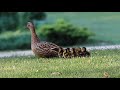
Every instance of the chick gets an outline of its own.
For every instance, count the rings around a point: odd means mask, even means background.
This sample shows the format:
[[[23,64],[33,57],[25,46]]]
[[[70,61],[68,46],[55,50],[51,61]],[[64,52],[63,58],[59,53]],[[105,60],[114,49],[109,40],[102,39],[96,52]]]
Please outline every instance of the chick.
[[[64,48],[60,47],[58,48],[54,48],[50,49],[53,50],[57,52],[58,56],[59,57],[63,57]]]
[[[63,57],[66,58],[71,58],[71,53],[70,48],[66,48],[63,53]]]
[[[82,52],[81,49],[82,48],[75,48],[76,53],[77,57],[81,57]]]
[[[83,57],[90,57],[90,51],[89,53],[86,49],[86,47],[82,47],[81,52],[82,52],[81,55]]]
[[[77,57],[76,48],[71,48],[71,57]]]
[[[64,56],[63,55],[64,50],[61,46],[58,51],[58,55],[60,58]]]

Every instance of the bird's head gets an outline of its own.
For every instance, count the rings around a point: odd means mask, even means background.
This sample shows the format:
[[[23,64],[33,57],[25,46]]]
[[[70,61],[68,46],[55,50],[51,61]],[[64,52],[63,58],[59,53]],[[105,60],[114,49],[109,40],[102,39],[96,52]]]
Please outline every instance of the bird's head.
[[[31,30],[32,29],[34,28],[34,24],[31,22],[27,22],[27,28]]]
[[[82,47],[81,51],[84,52],[86,51],[86,47]]]

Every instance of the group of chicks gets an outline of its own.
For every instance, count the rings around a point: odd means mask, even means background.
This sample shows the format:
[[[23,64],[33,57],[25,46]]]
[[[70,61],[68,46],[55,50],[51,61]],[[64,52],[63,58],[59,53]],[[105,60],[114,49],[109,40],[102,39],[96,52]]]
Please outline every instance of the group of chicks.
[[[90,51],[89,53],[86,49],[86,47],[78,48],[64,48],[60,47],[58,51],[58,56],[61,58],[66,58],[79,57],[90,57]]]

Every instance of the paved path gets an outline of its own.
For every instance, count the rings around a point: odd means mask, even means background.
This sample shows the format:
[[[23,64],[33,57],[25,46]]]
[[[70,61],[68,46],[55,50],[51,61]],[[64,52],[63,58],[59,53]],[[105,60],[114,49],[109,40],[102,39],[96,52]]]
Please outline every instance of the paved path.
[[[27,50],[25,51],[16,51],[4,52],[0,52],[0,58],[5,57],[18,56],[23,56],[34,55],[32,51],[31,50]],[[87,47],[87,50],[101,50],[114,49],[120,49],[120,45],[110,45],[108,46],[97,46],[91,47]]]
[[[87,49],[92,50],[101,50],[114,49],[120,49],[120,45],[109,45],[105,46],[97,46],[91,47],[87,47]]]
[[[5,57],[18,56],[24,56],[33,55],[32,51],[30,50],[26,50],[28,51],[14,51],[4,52],[0,52],[0,58]]]

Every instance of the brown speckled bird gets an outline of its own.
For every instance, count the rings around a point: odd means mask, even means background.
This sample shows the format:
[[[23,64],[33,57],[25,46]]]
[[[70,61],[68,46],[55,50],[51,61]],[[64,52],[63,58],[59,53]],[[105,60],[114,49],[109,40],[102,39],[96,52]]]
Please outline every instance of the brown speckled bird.
[[[71,57],[77,57],[76,48],[71,48]]]
[[[54,57],[58,57],[58,52],[52,49],[55,49],[53,48],[59,49],[59,46],[53,43],[49,42],[41,42],[37,35],[35,31],[35,27],[33,23],[32,22],[28,22],[27,24],[27,28],[30,30],[31,34],[31,48],[35,55],[39,57],[47,57],[45,58]]]
[[[63,53],[63,57],[66,58],[71,58],[71,53],[70,48],[66,48]]]
[[[77,47],[79,48],[75,48],[76,54],[77,57],[81,57],[81,52],[82,54],[81,49],[82,48]]]
[[[82,47],[81,52],[82,50],[81,56],[84,57],[90,57],[90,51],[89,53],[86,49],[86,47]]]
[[[60,47],[58,52],[58,56],[63,58],[63,56],[64,48]]]

